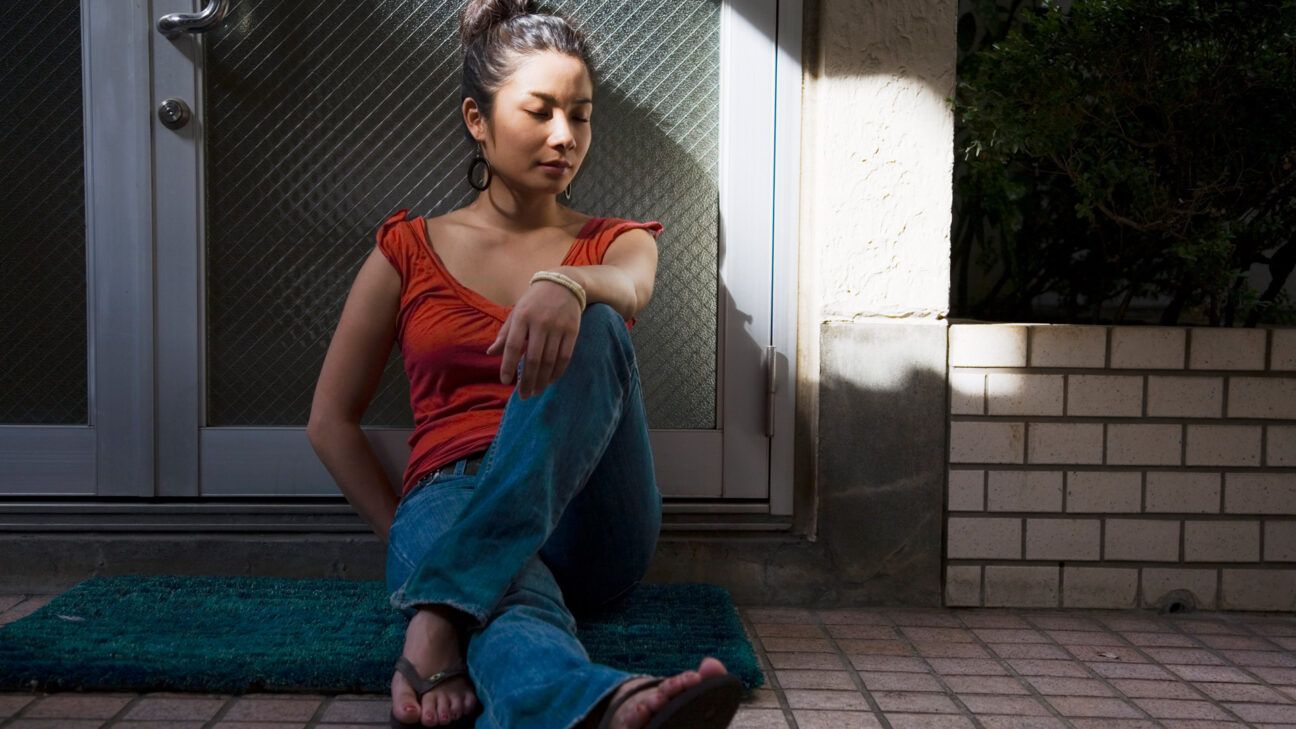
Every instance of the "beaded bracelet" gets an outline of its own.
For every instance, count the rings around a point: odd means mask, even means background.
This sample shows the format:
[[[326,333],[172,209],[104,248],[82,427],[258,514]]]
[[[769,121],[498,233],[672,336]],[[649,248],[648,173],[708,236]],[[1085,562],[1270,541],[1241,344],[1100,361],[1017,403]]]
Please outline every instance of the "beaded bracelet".
[[[533,283],[539,280],[544,280],[560,284],[569,289],[577,298],[582,312],[586,309],[586,295],[582,286],[577,282],[571,278],[561,273],[554,271],[537,271],[531,279],[529,283]]]

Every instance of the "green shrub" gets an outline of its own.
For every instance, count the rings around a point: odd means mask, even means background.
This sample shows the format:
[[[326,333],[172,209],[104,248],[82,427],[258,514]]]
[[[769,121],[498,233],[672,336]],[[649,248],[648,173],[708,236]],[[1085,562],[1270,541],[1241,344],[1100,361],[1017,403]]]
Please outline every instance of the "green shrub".
[[[1066,13],[1046,1],[1028,7],[1003,39],[961,59],[955,105],[958,128],[955,262],[965,284],[968,261],[974,257],[987,270],[1002,266],[1002,274],[983,301],[955,305],[956,315],[1019,320],[1035,317],[1034,301],[1043,294],[1056,294],[1061,305],[1055,321],[1122,321],[1135,297],[1165,297],[1160,323],[1173,324],[1191,310],[1213,325],[1296,322],[1281,288],[1296,261],[1296,0],[1078,0]],[[1248,286],[1244,276],[1256,264],[1268,265],[1273,283],[1263,293]],[[966,50],[977,30],[964,18],[959,38]],[[994,3],[981,2],[983,12],[1003,13]]]

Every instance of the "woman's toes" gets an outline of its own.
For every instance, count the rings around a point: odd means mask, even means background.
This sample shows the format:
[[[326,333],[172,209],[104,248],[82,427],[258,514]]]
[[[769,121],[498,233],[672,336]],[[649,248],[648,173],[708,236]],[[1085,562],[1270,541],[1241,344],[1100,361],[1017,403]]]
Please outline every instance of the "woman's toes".
[[[419,721],[420,711],[415,695],[403,681],[394,679],[393,683],[392,700],[393,714],[404,723],[413,723]]]
[[[418,722],[421,714],[417,705],[402,699],[395,702],[393,713],[397,717],[404,723],[413,723]]]
[[[446,724],[450,722],[452,714],[451,705],[451,697],[443,694],[438,697],[437,712],[437,719],[440,724]]]
[[[425,694],[422,698],[422,723],[429,726],[436,726],[441,724],[441,711],[437,707],[437,694]]]
[[[677,689],[663,690],[659,687],[652,691],[651,690],[647,703],[653,715],[660,710],[674,693],[677,693]]]
[[[708,677],[727,673],[727,669],[721,661],[713,657],[708,656],[703,659],[699,666],[698,672],[700,676]]]

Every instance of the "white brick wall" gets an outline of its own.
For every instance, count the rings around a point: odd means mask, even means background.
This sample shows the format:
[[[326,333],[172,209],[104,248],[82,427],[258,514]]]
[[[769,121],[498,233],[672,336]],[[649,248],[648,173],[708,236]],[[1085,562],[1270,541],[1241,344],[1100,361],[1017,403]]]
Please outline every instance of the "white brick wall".
[[[1186,424],[1187,437],[1186,466],[1260,466],[1261,426],[1239,425]]]
[[[1026,519],[1026,558],[1032,560],[1046,560],[1050,561],[1069,560],[1096,561],[1100,556],[1102,522],[1097,519]]]
[[[1083,567],[1067,565],[1063,571],[1063,603],[1065,607],[1084,608],[1137,607],[1139,575],[1138,570],[1129,568]]]
[[[1101,327],[1059,325],[1055,326],[1033,326],[1029,328],[1030,352],[1030,367],[1063,367],[1100,368],[1104,366],[1106,347],[1106,330]]]
[[[989,415],[1063,415],[1063,377],[1053,375],[989,374],[987,378],[986,395]]]
[[[1260,370],[1264,369],[1267,330],[1261,329],[1227,328],[1211,328],[1204,327],[1190,329],[1189,369],[1232,370]]]
[[[1106,520],[1104,558],[1108,561],[1143,561],[1176,562],[1179,558],[1180,548],[1180,523],[1175,520],[1131,519],[1113,519]]]
[[[1029,512],[1061,512],[1063,495],[1063,474],[1058,471],[1018,471],[989,471],[986,487],[986,506],[989,511]]]
[[[1067,512],[1096,513],[1109,512],[1120,513],[1138,513],[1141,504],[1143,473],[1138,471],[1068,471],[1066,475]]]
[[[1057,566],[985,566],[984,571],[985,590],[984,605],[991,607],[1052,607],[1057,605],[1060,592],[1060,576]]]
[[[1179,465],[1182,461],[1183,441],[1182,426],[1175,424],[1147,423],[1109,423],[1107,427],[1107,463],[1122,465]]]
[[[1185,521],[1184,526],[1184,554],[1186,562],[1253,562],[1259,560],[1260,521]]]
[[[1146,474],[1146,494],[1145,511],[1152,513],[1219,513],[1221,502],[1221,474],[1212,472],[1193,472],[1153,471]]]
[[[1102,462],[1103,440],[1103,426],[1099,423],[1080,423],[1038,422],[1028,424],[1028,463],[1097,464]]]
[[[1221,378],[1202,376],[1168,376],[1152,375],[1148,378],[1148,392],[1147,415],[1154,417],[1217,418],[1222,416],[1223,382]]]
[[[1133,376],[1088,375],[1076,374],[1068,377],[1067,414],[1075,416],[1139,417],[1143,410],[1143,377]]]
[[[1036,325],[959,323],[950,326],[950,440],[947,507],[945,598],[948,605],[974,606],[1120,608],[1153,606],[1170,591],[1188,590],[1205,609],[1296,610],[1296,329],[1219,329],[1191,327]]]
[[[1264,542],[1264,560],[1270,562],[1296,562],[1296,521],[1270,521],[1265,523]]]
[[[1265,434],[1267,439],[1266,456],[1266,466],[1296,466],[1296,427],[1288,426],[1269,425],[1265,427]]]

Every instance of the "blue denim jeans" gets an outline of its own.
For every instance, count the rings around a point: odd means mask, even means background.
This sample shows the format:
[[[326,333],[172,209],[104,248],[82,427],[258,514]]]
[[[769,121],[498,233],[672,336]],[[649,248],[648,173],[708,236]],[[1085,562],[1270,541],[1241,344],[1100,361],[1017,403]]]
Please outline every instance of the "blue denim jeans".
[[[410,619],[423,605],[446,604],[468,614],[467,666],[483,711],[475,726],[571,729],[619,684],[637,675],[592,662],[576,635],[576,614],[617,604],[642,580],[655,550],[661,523],[661,495],[656,483],[636,359],[623,318],[606,303],[596,302],[585,308],[573,354],[563,375],[524,401],[515,389],[508,401],[500,426],[476,474],[464,474],[464,461],[420,481],[400,502],[390,533],[386,575],[391,605]]]

